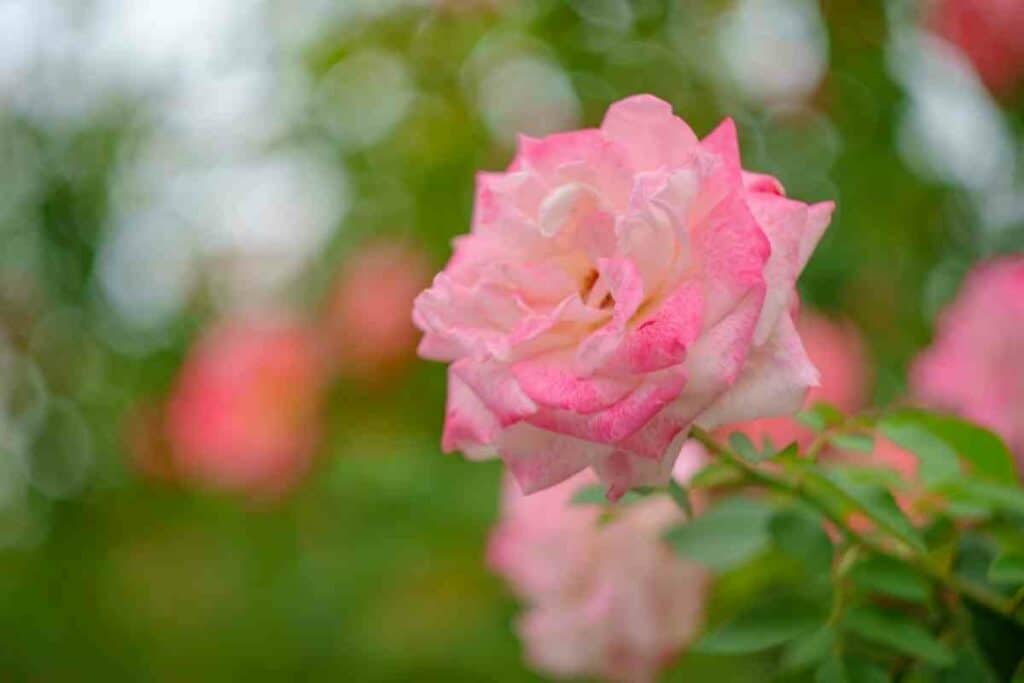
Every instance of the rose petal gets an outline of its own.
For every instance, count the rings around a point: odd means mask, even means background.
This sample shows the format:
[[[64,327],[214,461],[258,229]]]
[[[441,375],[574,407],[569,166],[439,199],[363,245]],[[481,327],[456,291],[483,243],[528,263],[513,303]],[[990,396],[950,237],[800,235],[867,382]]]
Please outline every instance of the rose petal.
[[[697,144],[696,136],[686,123],[674,115],[670,104],[650,95],[637,95],[620,101],[609,107],[600,129],[608,139],[617,143],[625,152],[634,170],[643,171],[664,167],[671,168],[684,164]]]
[[[808,357],[792,319],[785,314],[765,344],[757,349],[750,358],[743,372],[731,389],[723,395],[697,418],[698,423],[709,429],[723,424],[763,417],[792,413],[800,409],[808,390],[818,383],[818,373]]]

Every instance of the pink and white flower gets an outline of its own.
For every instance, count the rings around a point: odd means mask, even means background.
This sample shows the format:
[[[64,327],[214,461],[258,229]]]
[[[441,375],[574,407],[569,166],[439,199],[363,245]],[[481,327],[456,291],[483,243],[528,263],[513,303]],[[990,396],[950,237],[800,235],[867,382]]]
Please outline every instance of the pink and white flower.
[[[591,466],[615,498],[633,486],[664,484],[691,425],[709,426],[797,410],[817,377],[789,313],[796,299],[795,282],[830,220],[833,203],[810,205],[786,198],[777,180],[742,170],[734,123],[728,119],[702,141],[659,99],[643,94],[613,104],[600,128],[551,135],[542,139],[520,138],[518,153],[506,172],[479,174],[472,232],[456,240],[454,257],[415,303],[413,320],[425,333],[418,350],[424,357],[451,363],[444,447],[478,458],[500,455],[526,493],[549,487]]]
[[[819,402],[829,403],[846,413],[853,413],[863,409],[867,404],[871,372],[861,336],[851,324],[838,322],[804,308],[797,316],[797,328],[809,357],[820,373],[820,384],[808,392],[804,407],[810,407]],[[722,432],[742,431],[759,445],[766,437],[779,449],[794,441],[806,447],[814,437],[814,432],[789,415],[755,420],[724,426]]]
[[[528,607],[517,623],[530,666],[555,677],[591,676],[620,681],[653,681],[659,671],[693,639],[700,626],[710,579],[705,569],[674,556],[659,537],[680,515],[668,497],[654,496],[616,511],[611,522],[600,524],[598,506],[568,504],[575,492],[597,480],[591,472],[583,472],[549,489],[526,497],[510,479],[506,479],[502,503],[502,518],[491,537],[488,556],[491,567],[503,577]],[[677,465],[676,476],[686,480],[701,464],[701,449],[687,446]]]
[[[940,316],[933,344],[916,359],[911,372],[911,388],[913,396],[928,406],[954,412],[991,429],[1002,436],[1017,456],[1019,469],[1024,470],[1024,254],[996,259],[979,265],[968,275],[957,298]]]
[[[324,375],[315,335],[306,327],[278,320],[248,319],[224,323],[207,332],[190,351],[166,407],[165,430],[175,471],[184,478],[216,489],[248,493],[258,497],[275,497],[287,491],[308,470],[317,441]]]

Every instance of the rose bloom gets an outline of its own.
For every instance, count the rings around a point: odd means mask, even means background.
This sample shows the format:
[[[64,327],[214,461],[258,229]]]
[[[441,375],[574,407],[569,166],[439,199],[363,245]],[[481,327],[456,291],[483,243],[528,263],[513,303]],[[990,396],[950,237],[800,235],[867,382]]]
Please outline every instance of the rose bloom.
[[[692,423],[706,427],[797,410],[817,377],[790,316],[797,278],[830,220],[833,203],[809,205],[786,198],[775,178],[746,173],[741,168],[734,123],[727,120],[701,142],[665,102],[643,94],[613,104],[600,128],[552,135],[542,139],[520,138],[517,154],[506,172],[479,174],[471,234],[456,239],[453,258],[415,303],[414,321],[425,333],[418,350],[424,357],[451,363],[443,447],[477,458],[500,455],[526,493],[549,487],[590,466],[607,485],[612,499],[634,486],[664,484]]]
[[[916,359],[910,375],[913,396],[927,406],[953,412],[993,430],[1004,438],[1017,457],[1019,469],[1024,470],[1024,254],[992,260],[975,267],[968,275],[957,298],[940,315],[933,344]]]
[[[416,296],[430,280],[431,266],[425,254],[417,248],[394,241],[377,240],[363,246],[350,255],[341,269],[332,289],[325,313],[326,336],[339,371],[344,375],[365,380],[382,380],[392,375],[414,356],[418,333],[409,320],[409,311]]]
[[[306,327],[282,321],[247,319],[224,323],[205,333],[188,354],[166,407],[165,428],[174,467],[184,478],[221,490],[244,492],[259,497],[275,497],[287,491],[309,468],[317,440],[323,384],[320,356],[313,333]]]
[[[492,568],[507,580],[517,595],[527,603],[527,610],[517,623],[530,666],[555,677],[596,677],[624,681],[651,681],[698,632],[710,579],[704,569],[675,557],[659,538],[669,525],[680,520],[680,513],[666,496],[655,496],[617,510],[609,523],[599,523],[600,506],[568,504],[578,490],[597,481],[592,472],[582,472],[540,493],[525,497],[510,479],[505,480],[501,519],[491,536],[488,557]],[[702,450],[687,448],[676,467],[676,476],[685,480],[699,467]]]
[[[971,63],[981,79],[992,92],[998,95],[1009,95],[1019,84],[1024,73],[1024,3],[1019,0],[930,0],[925,22],[935,34],[958,48]]]
[[[856,329],[849,324],[834,321],[820,314],[804,309],[797,315],[797,328],[809,357],[820,372],[820,385],[808,391],[804,408],[820,402],[828,403],[847,413],[853,413],[863,409],[867,403],[870,372],[862,339]],[[756,445],[767,438],[779,449],[795,441],[806,447],[814,437],[814,432],[801,424],[793,417],[775,417],[724,426],[721,431],[725,433],[741,431],[748,435]]]

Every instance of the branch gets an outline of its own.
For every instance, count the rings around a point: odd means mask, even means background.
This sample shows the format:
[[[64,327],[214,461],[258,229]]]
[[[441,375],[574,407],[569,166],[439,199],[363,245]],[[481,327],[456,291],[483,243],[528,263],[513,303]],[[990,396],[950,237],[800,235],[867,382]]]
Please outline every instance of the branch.
[[[701,444],[712,454],[726,461],[741,471],[750,482],[764,486],[804,501],[817,509],[855,543],[876,553],[905,562],[948,589],[965,596],[995,612],[1014,619],[1023,624],[1024,620],[1015,614],[1021,605],[1014,599],[1008,599],[985,587],[958,576],[935,564],[931,558],[904,543],[890,526],[852,498],[846,501],[873,522],[877,528],[893,536],[897,543],[895,547],[889,546],[852,528],[843,517],[832,510],[830,506],[809,491],[799,482],[757,467],[729,449],[701,428],[693,426],[690,436]]]

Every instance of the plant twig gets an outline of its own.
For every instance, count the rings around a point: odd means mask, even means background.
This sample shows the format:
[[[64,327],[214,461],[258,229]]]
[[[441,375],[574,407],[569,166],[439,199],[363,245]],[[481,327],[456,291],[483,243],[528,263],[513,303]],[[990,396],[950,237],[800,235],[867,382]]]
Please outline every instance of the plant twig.
[[[958,576],[937,565],[931,558],[905,543],[890,526],[852,498],[846,501],[873,522],[876,527],[894,537],[896,545],[888,545],[853,528],[825,502],[809,491],[798,481],[792,481],[784,476],[760,468],[742,458],[702,429],[695,427],[691,431],[691,437],[703,445],[711,454],[721,458],[741,471],[750,482],[764,486],[802,500],[814,506],[852,541],[875,553],[903,561],[950,590],[967,597],[991,610],[1024,623],[1016,614],[1024,600],[1024,594],[1010,600],[983,586]]]

